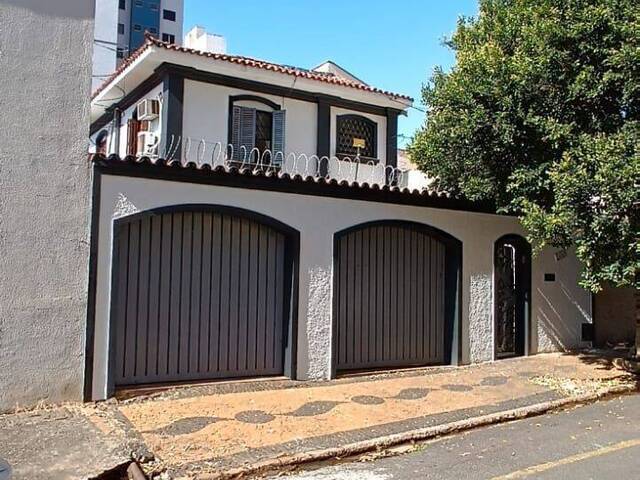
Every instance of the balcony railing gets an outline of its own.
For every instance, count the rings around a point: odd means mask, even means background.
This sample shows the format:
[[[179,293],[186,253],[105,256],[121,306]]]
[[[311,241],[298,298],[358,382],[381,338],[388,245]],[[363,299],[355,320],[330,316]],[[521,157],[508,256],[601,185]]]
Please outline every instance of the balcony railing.
[[[311,154],[292,152],[287,153],[265,150],[241,148],[235,151],[233,145],[207,141],[203,139],[181,138],[173,138],[158,152],[148,152],[151,158],[163,158],[168,162],[193,163],[198,166],[206,164],[213,168],[219,166],[235,166],[239,168],[251,168],[255,170],[269,170],[293,176],[298,175],[305,177],[333,179],[372,185],[394,185],[422,191],[428,188],[431,182],[427,177],[414,170],[405,170],[384,164],[375,159],[355,157],[352,158],[344,155],[327,157]]]

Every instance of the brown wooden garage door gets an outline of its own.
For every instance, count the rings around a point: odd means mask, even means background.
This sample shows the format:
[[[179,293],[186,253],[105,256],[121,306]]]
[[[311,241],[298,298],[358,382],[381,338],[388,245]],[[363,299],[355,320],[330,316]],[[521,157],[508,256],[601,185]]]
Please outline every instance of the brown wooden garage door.
[[[445,297],[447,287],[445,281],[447,246],[430,230],[419,225],[389,222],[370,225],[348,231],[336,237],[335,254],[336,269],[334,306],[336,334],[334,338],[337,370],[347,370],[437,364],[445,363]]]
[[[140,216],[116,225],[113,330],[113,379],[116,386],[233,377],[280,375],[283,369],[290,286],[287,276],[291,262],[287,238],[283,233],[258,221],[230,213],[189,209]]]

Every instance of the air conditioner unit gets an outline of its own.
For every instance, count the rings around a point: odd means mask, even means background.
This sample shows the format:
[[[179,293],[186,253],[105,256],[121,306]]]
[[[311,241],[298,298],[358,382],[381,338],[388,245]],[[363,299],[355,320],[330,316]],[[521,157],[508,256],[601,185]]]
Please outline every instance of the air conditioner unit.
[[[137,138],[136,154],[139,156],[152,156],[156,155],[158,142],[158,138],[154,133],[146,131],[142,131],[138,133]]]
[[[160,105],[158,100],[154,99],[144,99],[138,103],[136,107],[137,111],[137,116],[138,120],[152,120],[156,119],[159,115]]]

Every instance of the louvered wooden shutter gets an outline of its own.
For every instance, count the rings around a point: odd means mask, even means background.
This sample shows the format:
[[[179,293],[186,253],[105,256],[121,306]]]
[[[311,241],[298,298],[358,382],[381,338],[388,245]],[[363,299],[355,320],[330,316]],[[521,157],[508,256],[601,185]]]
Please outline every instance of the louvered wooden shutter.
[[[285,150],[285,127],[286,111],[284,110],[273,111],[272,118],[272,146],[273,164],[277,165],[281,165],[283,162]]]
[[[140,130],[141,126],[139,121],[135,119],[129,119],[127,123],[127,149],[126,151],[127,155],[137,155],[137,137]]]
[[[232,114],[232,134],[231,136],[233,148],[233,158],[236,160],[242,160],[246,157],[248,159],[250,152],[255,147],[256,124],[256,109],[246,107],[234,106]]]

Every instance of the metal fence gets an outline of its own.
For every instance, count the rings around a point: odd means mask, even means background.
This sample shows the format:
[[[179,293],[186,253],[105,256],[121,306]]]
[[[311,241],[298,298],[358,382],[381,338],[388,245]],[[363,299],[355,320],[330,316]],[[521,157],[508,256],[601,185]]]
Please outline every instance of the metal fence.
[[[255,171],[273,170],[284,175],[331,179],[342,180],[371,185],[394,185],[422,191],[429,187],[430,181],[425,177],[423,181],[410,178],[410,172],[417,173],[417,171],[407,170],[358,157],[340,156],[322,156],[291,152],[287,153],[241,147],[238,152],[233,145],[199,139],[172,136],[156,155],[147,155],[153,157],[164,158],[167,163],[178,162],[184,165],[192,163],[199,167],[206,164],[213,168],[218,166],[244,168],[249,168]]]

